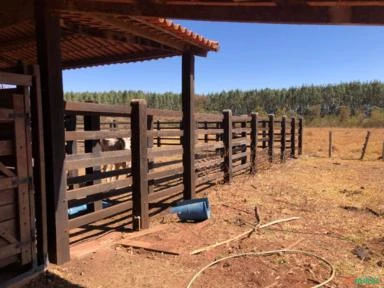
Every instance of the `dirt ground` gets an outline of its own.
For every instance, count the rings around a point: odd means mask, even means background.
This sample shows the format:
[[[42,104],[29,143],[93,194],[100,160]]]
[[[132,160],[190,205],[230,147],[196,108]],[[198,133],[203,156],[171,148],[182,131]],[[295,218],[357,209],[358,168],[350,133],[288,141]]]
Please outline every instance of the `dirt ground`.
[[[99,250],[74,258],[71,262],[61,266],[50,265],[48,272],[33,282],[27,287],[186,287],[196,272],[209,263],[223,257],[245,252],[257,252],[287,248],[307,251],[326,259],[333,265],[337,276],[324,287],[364,287],[354,284],[355,280],[373,277],[382,283],[366,287],[384,287],[384,171],[384,161],[378,160],[382,146],[368,145],[366,161],[344,160],[359,154],[366,130],[338,130],[336,134],[350,133],[348,137],[338,137],[345,140],[335,146],[338,151],[333,159],[326,158],[327,142],[323,145],[323,136],[328,134],[328,129],[305,129],[304,154],[301,158],[274,165],[267,170],[262,170],[255,176],[237,176],[231,185],[217,185],[198,195],[208,197],[211,205],[212,218],[202,223],[180,223],[175,215],[164,213],[151,218],[151,233],[132,239],[132,233],[115,232],[104,237],[114,238],[114,242],[98,240]],[[329,268],[316,258],[298,254],[277,254],[263,257],[244,257],[222,262],[210,268],[197,279],[192,287],[313,287],[328,278],[330,274]],[[231,238],[252,228],[255,222],[254,207],[258,208],[261,224],[280,219],[297,216],[301,219],[258,230],[246,237],[197,255],[188,255],[192,250]],[[149,244],[158,250],[169,251],[164,253],[131,248],[133,241]],[[384,129],[373,131],[376,142],[384,141]]]

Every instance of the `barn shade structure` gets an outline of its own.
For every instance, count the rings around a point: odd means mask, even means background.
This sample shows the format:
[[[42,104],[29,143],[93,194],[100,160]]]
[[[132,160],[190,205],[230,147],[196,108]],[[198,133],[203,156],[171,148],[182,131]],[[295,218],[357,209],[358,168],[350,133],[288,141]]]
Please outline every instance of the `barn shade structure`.
[[[218,42],[209,40],[169,20],[163,18],[128,15],[114,15],[102,12],[92,13],[84,13],[80,11],[58,10],[49,6],[54,2],[46,0],[24,1],[0,1],[0,84],[11,84],[0,91],[0,125],[2,130],[3,117],[9,115],[3,96],[10,92],[15,110],[18,104],[15,92],[23,95],[25,101],[31,95],[32,136],[23,143],[27,145],[25,157],[33,161],[28,149],[32,140],[34,164],[32,170],[38,170],[38,177],[34,176],[36,218],[37,237],[38,241],[36,258],[34,252],[33,208],[30,213],[19,205],[18,211],[27,217],[28,223],[21,219],[12,229],[16,231],[25,231],[31,246],[26,246],[26,240],[20,239],[20,244],[15,244],[7,231],[0,230],[0,287],[4,282],[1,268],[12,262],[9,253],[22,253],[22,263],[31,268],[28,272],[36,271],[37,267],[44,267],[48,256],[51,262],[60,264],[69,260],[69,232],[64,223],[68,223],[68,207],[66,201],[65,141],[64,112],[65,105],[63,95],[62,70],[103,65],[150,60],[176,56],[182,56],[182,78],[184,146],[194,143],[194,63],[194,56],[206,56],[208,52],[219,50]],[[6,183],[11,189],[15,174],[0,162],[0,184]],[[187,148],[183,153],[183,161],[190,166],[194,156],[193,148]],[[194,180],[193,169],[185,169],[184,174],[186,181]],[[0,156],[8,151],[7,141],[0,141]],[[195,195],[193,190],[183,192],[187,199]],[[26,185],[26,177],[17,185]],[[23,110],[25,117],[29,117],[29,112]],[[13,191],[18,191],[20,200],[20,186]],[[28,131],[19,127],[17,131]],[[0,186],[0,193],[5,188]],[[8,253],[7,248],[14,249]],[[6,214],[4,209],[1,214]],[[24,196],[29,192],[25,191]]]

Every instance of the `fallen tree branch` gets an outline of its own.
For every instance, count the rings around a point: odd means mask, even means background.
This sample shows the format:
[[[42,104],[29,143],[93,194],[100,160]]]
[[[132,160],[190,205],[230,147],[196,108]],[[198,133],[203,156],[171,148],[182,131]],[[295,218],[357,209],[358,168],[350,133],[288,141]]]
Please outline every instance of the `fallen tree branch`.
[[[214,248],[228,243],[242,238],[249,235],[258,229],[262,229],[270,226],[285,222],[287,222],[295,220],[300,219],[300,217],[293,217],[289,218],[283,219],[273,221],[262,225],[257,225],[253,228],[242,233],[234,237],[221,242],[216,243],[208,246],[197,249],[191,252],[190,251],[190,255],[195,255],[205,251],[207,251]]]
[[[335,275],[335,269],[331,263],[327,260],[323,258],[312,253],[300,250],[279,249],[281,250],[276,250],[260,252],[251,252],[238,254],[225,257],[222,258],[210,263],[204,267],[196,273],[188,284],[187,288],[191,288],[194,282],[204,271],[210,267],[215,265],[220,262],[230,259],[242,257],[247,256],[266,256],[276,254],[284,254],[282,253],[291,254],[301,254],[312,257],[316,258],[326,264],[330,269],[330,275],[328,279],[310,288],[318,288],[322,287],[331,281],[332,281]]]

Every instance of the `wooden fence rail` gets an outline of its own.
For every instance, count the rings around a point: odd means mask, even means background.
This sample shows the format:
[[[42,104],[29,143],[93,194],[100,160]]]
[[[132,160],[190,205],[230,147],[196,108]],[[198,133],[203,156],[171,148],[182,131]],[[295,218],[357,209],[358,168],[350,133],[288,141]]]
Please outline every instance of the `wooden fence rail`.
[[[66,103],[66,133],[67,154],[66,159],[68,208],[78,208],[81,204],[85,210],[71,215],[67,227],[71,229],[86,225],[120,213],[130,213],[134,230],[149,228],[149,216],[155,213],[153,207],[162,207],[168,205],[181,197],[187,198],[194,197],[196,191],[222,181],[230,184],[234,176],[243,173],[256,173],[264,152],[266,161],[286,161],[286,154],[292,157],[302,153],[303,137],[303,119],[299,118],[297,128],[295,117],[276,119],[274,115],[269,115],[267,119],[260,119],[257,113],[243,116],[233,116],[231,110],[224,110],[222,114],[197,114],[192,126],[184,129],[180,112],[148,109],[144,100],[131,101],[131,106],[118,106],[90,103]],[[100,140],[108,138],[125,138],[130,138],[131,148],[115,151],[101,151]],[[274,155],[279,151],[280,155]]]

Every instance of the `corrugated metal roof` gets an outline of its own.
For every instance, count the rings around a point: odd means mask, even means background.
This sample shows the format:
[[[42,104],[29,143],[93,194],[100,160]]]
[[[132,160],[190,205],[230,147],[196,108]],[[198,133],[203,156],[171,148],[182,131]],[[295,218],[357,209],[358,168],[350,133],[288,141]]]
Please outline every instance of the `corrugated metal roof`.
[[[139,17],[116,17],[74,12],[68,12],[60,14],[62,30],[61,44],[62,64],[64,69],[140,61],[155,59],[180,55],[185,51],[190,51],[195,54],[203,56],[210,51],[217,51],[219,47],[218,43],[207,39],[169,20],[161,18]],[[12,68],[18,60],[31,64],[36,62],[36,47],[34,25],[32,19],[0,29],[0,69]]]

